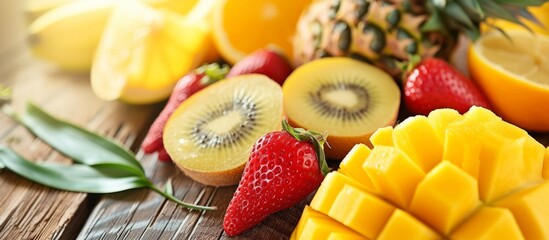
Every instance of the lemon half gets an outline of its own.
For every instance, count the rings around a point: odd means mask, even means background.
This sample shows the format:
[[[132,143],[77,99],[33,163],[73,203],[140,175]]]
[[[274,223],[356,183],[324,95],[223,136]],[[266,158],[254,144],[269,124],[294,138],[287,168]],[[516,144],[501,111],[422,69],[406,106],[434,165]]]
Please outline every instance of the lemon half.
[[[477,82],[492,104],[494,111],[506,120],[524,129],[536,131],[549,131],[549,37],[539,34],[535,34],[525,31],[513,30],[506,31],[509,38],[498,32],[490,32],[485,34],[469,48],[468,57],[468,63],[472,78]]]

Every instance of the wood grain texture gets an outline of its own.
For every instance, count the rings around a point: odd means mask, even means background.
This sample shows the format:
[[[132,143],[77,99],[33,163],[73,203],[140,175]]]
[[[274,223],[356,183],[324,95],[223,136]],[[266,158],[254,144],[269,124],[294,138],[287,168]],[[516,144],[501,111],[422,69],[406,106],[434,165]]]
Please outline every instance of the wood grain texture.
[[[158,113],[158,106],[143,106],[139,107],[101,101],[92,93],[89,84],[89,78],[84,75],[62,73],[49,66],[26,57],[18,63],[24,67],[2,68],[0,81],[13,89],[13,97],[12,104],[19,113],[28,100],[37,104],[55,116],[71,122],[112,138],[127,146],[137,146],[136,141],[144,130],[148,128],[152,116]],[[79,193],[60,191],[35,184],[4,169],[0,171],[0,231],[0,239],[73,239],[79,234],[82,227],[97,202],[97,196]],[[0,144],[8,145],[25,157],[34,161],[60,162],[70,164],[71,160],[55,151],[32,135],[5,115],[0,113]]]

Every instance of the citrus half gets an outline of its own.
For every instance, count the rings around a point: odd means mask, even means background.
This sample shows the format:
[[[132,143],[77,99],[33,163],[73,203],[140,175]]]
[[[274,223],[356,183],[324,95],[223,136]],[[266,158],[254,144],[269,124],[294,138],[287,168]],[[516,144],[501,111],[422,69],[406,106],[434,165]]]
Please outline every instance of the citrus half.
[[[494,31],[483,35],[478,41],[469,48],[468,57],[468,63],[472,78],[477,82],[491,102],[495,112],[508,121],[524,129],[536,131],[549,131],[549,112],[547,108],[549,104],[549,37],[540,34],[536,35],[526,31],[514,30],[507,31],[510,40],[502,34]]]
[[[258,49],[273,45],[280,49],[287,56],[291,56],[292,52],[292,47],[291,40],[295,30],[298,19],[302,11],[312,0],[295,0],[291,1],[279,0],[267,0],[263,1],[249,0],[221,0],[220,4],[215,7],[213,17],[213,33],[215,45],[224,59],[232,65],[248,54]]]
[[[191,70],[203,63],[207,48],[208,25],[203,22],[189,20],[185,17],[172,12],[157,10],[138,2],[130,1],[123,1],[113,12],[101,39],[92,65],[91,80],[92,89],[97,96],[105,100],[119,100],[134,104],[143,104],[156,102],[166,99],[170,94],[178,79]]]

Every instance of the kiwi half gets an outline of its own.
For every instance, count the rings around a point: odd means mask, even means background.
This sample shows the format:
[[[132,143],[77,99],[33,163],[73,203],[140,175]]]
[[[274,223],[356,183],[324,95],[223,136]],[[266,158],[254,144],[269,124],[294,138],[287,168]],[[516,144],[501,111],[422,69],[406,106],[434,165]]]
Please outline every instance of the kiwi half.
[[[325,147],[326,155],[331,159],[342,159],[349,150],[357,143],[364,143],[371,146],[369,139],[370,135],[378,128],[395,124],[400,104],[400,91],[398,86],[388,74],[373,66],[350,58],[336,57],[315,60],[305,64],[296,69],[288,78],[283,85],[283,105],[288,119],[291,124],[308,129],[322,132],[327,131],[329,147]]]
[[[178,107],[167,122],[164,129],[163,140],[165,148],[174,162],[186,175],[203,184],[215,186],[228,186],[238,184],[253,145],[260,137],[269,132],[280,129],[283,114],[282,107],[282,94],[281,87],[275,82],[266,76],[257,74],[248,74],[227,79],[208,87],[193,95]]]

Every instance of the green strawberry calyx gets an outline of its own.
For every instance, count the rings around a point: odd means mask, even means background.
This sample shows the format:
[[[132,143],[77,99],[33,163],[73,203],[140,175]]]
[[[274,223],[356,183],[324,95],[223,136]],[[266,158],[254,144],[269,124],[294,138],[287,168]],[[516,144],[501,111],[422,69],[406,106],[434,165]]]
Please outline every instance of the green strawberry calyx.
[[[306,130],[302,128],[295,128],[291,127],[286,119],[283,119],[282,124],[282,129],[287,132],[299,141],[303,142],[304,141],[310,141],[317,156],[320,169],[323,176],[325,176],[331,171],[326,161],[324,150],[324,145],[326,142],[327,136],[327,132],[321,133],[314,131],[310,130]]]
[[[196,74],[204,74],[204,78],[203,76],[200,80],[201,84],[205,85],[209,85],[214,83],[222,79],[224,79],[229,70],[230,69],[228,65],[224,64],[221,65],[217,63],[213,63],[209,64],[205,64],[200,67],[196,69]]]

